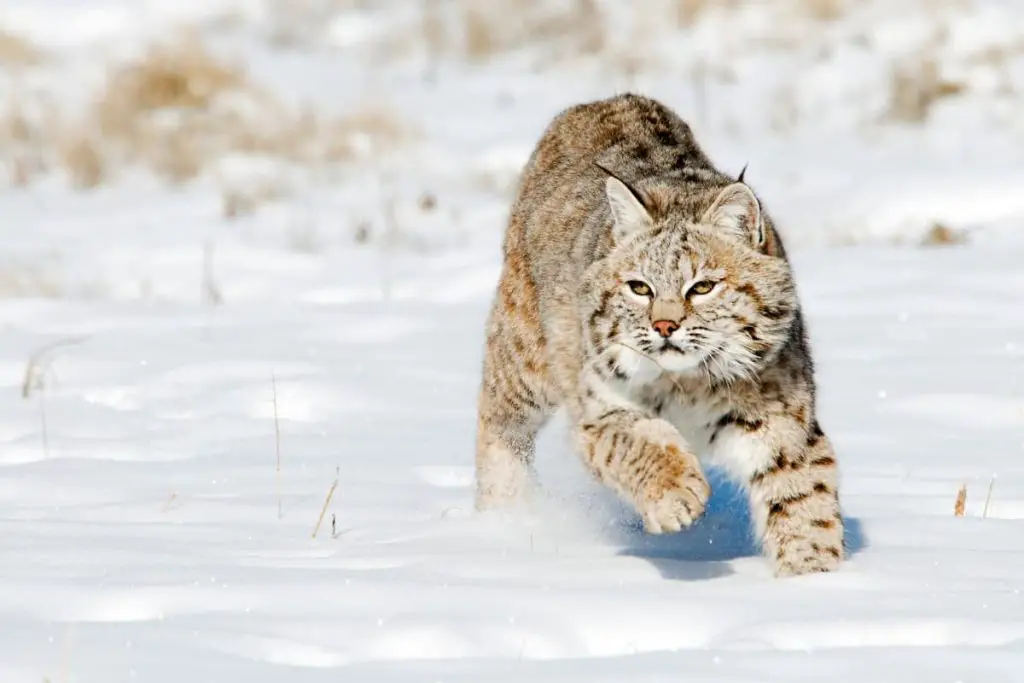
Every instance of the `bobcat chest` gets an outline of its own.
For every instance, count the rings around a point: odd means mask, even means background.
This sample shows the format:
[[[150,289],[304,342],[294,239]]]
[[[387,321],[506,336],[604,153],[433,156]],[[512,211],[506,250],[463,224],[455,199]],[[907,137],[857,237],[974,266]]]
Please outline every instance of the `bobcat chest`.
[[[704,459],[713,459],[712,438],[722,417],[730,411],[731,407],[725,395],[711,391],[703,377],[694,378],[662,375],[651,382],[629,391],[628,385],[623,387],[630,399],[639,403],[673,425],[697,456]]]
[[[718,422],[727,411],[726,407],[704,397],[694,398],[683,396],[667,402],[660,411],[660,416],[674,426],[699,457],[703,458],[710,455],[711,439]]]

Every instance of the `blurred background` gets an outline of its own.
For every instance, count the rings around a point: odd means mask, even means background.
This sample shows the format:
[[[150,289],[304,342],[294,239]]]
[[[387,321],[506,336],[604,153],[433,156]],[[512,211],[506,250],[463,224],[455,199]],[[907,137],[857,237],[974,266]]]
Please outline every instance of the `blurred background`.
[[[267,270],[295,275],[328,269],[350,299],[377,295],[419,268],[420,257],[463,249],[496,251],[517,174],[544,126],[558,111],[577,102],[631,89],[660,98],[687,118],[714,161],[728,173],[750,164],[747,178],[769,204],[792,245],[843,246],[880,243],[912,247],[1001,240],[1020,234],[1024,197],[1024,5],[1008,0],[256,0],[6,0],[0,8],[0,211],[4,225],[0,296],[225,299],[290,296]],[[378,282],[346,280],[345,262],[385,254]]]

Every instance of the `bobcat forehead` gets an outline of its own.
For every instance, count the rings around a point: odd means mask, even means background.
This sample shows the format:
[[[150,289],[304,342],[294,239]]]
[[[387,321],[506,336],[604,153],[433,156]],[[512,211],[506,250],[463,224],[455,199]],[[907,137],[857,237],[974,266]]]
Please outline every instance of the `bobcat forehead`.
[[[557,408],[566,408],[578,452],[594,475],[631,503],[652,533],[678,531],[702,515],[709,491],[698,457],[717,460],[749,489],[755,529],[778,575],[835,569],[842,556],[842,522],[838,505],[836,459],[815,415],[813,368],[790,266],[771,216],[740,173],[738,180],[717,170],[699,147],[688,125],[659,101],[629,94],[572,107],[558,115],[546,130],[525,167],[505,235],[503,268],[487,327],[477,440],[477,504],[482,508],[524,498],[531,488],[535,433]]]

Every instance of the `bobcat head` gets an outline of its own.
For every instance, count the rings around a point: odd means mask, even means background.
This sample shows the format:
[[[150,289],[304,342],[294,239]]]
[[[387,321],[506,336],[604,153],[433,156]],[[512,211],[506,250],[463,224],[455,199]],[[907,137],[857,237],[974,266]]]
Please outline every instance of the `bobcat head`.
[[[692,199],[679,196],[680,189],[658,185],[641,192],[611,174],[606,180],[612,247],[610,253],[592,266],[584,285],[584,318],[590,350],[601,358],[598,362],[621,379],[644,382],[665,373],[704,375],[710,380],[726,383],[752,376],[785,344],[797,313],[796,292],[788,263],[774,252],[757,199],[749,187],[740,181],[720,189],[703,211],[693,212]]]

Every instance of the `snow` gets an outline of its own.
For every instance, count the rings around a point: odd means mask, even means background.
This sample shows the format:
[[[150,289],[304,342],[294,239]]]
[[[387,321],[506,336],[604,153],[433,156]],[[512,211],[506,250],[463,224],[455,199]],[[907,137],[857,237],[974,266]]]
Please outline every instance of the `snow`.
[[[555,424],[540,444],[546,494],[538,509],[522,515],[476,516],[472,511],[473,402],[488,290],[480,285],[458,303],[435,297],[423,283],[400,300],[369,302],[246,302],[206,312],[191,306],[124,301],[9,302],[0,309],[7,334],[0,345],[4,381],[0,593],[0,671],[8,682],[55,680],[63,668],[75,681],[126,680],[410,680],[670,680],[680,672],[704,681],[811,680],[830,670],[836,680],[1017,680],[1024,641],[1024,542],[1019,529],[1024,512],[1024,421],[1019,254],[968,246],[943,250],[801,250],[795,260],[820,363],[822,417],[841,454],[851,557],[839,574],[777,581],[746,538],[746,512],[736,489],[717,477],[710,513],[697,529],[674,537],[646,537],[633,515],[588,481],[567,451],[564,425]],[[85,337],[52,352],[53,385],[27,403],[18,394],[26,353],[49,340]],[[471,280],[494,259],[482,252],[479,260],[449,261],[448,277]],[[317,539],[309,538],[336,471],[340,483]],[[276,379],[281,445],[280,483],[276,474],[272,377]],[[969,485],[967,517],[952,517],[953,500],[961,481]],[[39,401],[45,400],[49,453],[41,447]],[[990,476],[997,475],[987,518],[981,516]]]
[[[264,3],[9,1],[0,22],[59,53],[39,82],[70,72],[98,74],[107,53],[130,52],[181,19],[212,27],[230,14],[241,18],[216,46],[245,55],[255,77],[292,100],[344,112],[381,101],[415,127],[415,144],[323,177],[265,157],[227,157],[189,186],[169,189],[140,170],[90,192],[70,191],[60,177],[0,191],[4,251],[0,258],[0,681],[7,683],[348,681],[380,683],[571,683],[587,681],[1016,683],[1024,669],[1024,209],[1019,95],[994,95],[971,55],[1024,37],[1023,13],[1013,2],[985,1],[961,14],[939,56],[969,83],[965,96],[940,102],[925,123],[882,123],[889,54],[913,53],[933,32],[925,14],[872,8],[814,30],[811,42],[786,50],[764,44],[770,28],[754,5],[739,20],[714,13],[689,31],[693,41],[651,40],[658,61],[630,77],[584,60],[539,67],[527,53],[471,66],[448,55],[429,63],[416,46],[395,61],[371,62],[366,43],[411,19],[399,9],[367,10],[322,21],[307,47],[273,48],[260,39],[275,15]],[[660,96],[685,114],[722,168],[742,168],[780,224],[790,247],[817,360],[821,421],[839,451],[850,557],[838,573],[776,580],[748,537],[749,517],[739,490],[716,472],[708,515],[693,530],[667,537],[646,536],[636,516],[586,476],[558,419],[542,435],[539,451],[543,496],[530,510],[484,515],[473,513],[473,448],[483,324],[500,265],[498,248],[515,174],[548,119],[565,104],[628,87]],[[250,215],[227,221],[221,215],[223,184],[273,184],[283,178],[291,191]],[[921,248],[915,243],[934,221],[968,232],[967,244]],[[793,128],[774,129],[768,116],[781,86],[803,107]],[[708,82],[702,107],[690,71],[697,59],[734,77]],[[960,485],[969,489],[965,517],[952,515]],[[1004,68],[1021,85],[1022,61],[1011,55]],[[35,358],[29,397],[22,397],[27,365]],[[856,47],[866,34],[881,52]],[[322,526],[312,534],[335,481]]]

